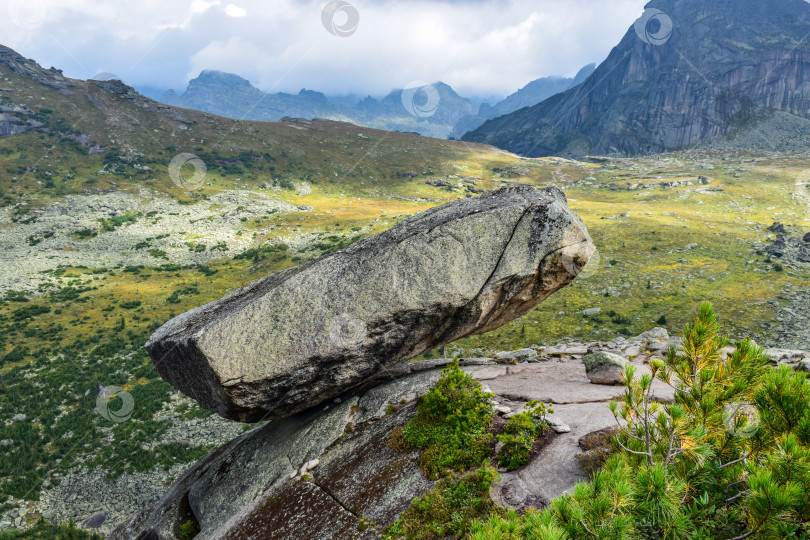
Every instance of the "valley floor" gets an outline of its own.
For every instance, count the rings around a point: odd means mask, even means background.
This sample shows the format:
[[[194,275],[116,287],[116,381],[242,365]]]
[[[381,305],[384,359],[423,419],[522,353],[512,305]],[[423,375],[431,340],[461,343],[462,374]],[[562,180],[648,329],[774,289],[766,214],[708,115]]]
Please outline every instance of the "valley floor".
[[[713,302],[727,332],[736,338],[751,337],[764,346],[810,349],[810,264],[768,254],[777,234],[768,228],[782,222],[789,237],[800,238],[810,231],[810,157],[706,151],[590,163],[555,159],[523,159],[492,150],[485,160],[479,154],[448,160],[450,171],[430,171],[404,166],[417,172],[377,181],[354,179],[337,184],[299,180],[283,188],[257,178],[237,179],[216,175],[201,197],[183,200],[156,188],[119,186],[56,197],[37,189],[0,207],[0,502],[0,527],[27,526],[43,515],[61,522],[73,516],[79,524],[103,511],[105,531],[153,499],[187,466],[246,428],[219,420],[181,396],[158,377],[141,346],[161,322],[269,273],[302,263],[392,226],[407,216],[455,198],[506,185],[561,186],[589,229],[600,254],[577,280],[524,317],[494,332],[464,339],[422,357],[485,357],[499,351],[636,335],[658,325],[678,333],[702,300]],[[134,407],[123,422],[98,414],[101,391],[114,385],[133,396]]]

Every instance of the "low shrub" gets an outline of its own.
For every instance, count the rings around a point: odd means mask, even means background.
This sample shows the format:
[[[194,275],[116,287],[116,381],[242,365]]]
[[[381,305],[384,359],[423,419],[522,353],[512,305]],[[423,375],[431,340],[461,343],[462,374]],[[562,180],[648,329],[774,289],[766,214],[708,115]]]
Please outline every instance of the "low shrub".
[[[190,519],[189,519],[180,526],[179,535],[179,540],[192,540],[200,531],[200,529],[196,522]]]
[[[479,382],[459,368],[457,358],[443,370],[439,381],[428,393],[419,399],[417,414],[400,433],[408,447],[424,449],[419,465],[431,480],[457,472],[466,471],[487,459],[492,438],[488,431],[492,422],[493,408],[490,402],[492,394],[484,393]]]
[[[554,411],[545,404],[537,401],[531,401],[525,406],[523,411],[509,419],[504,429],[505,433],[496,437],[503,445],[498,454],[499,465],[510,471],[518,468],[528,463],[531,451],[536,439],[544,433],[548,426],[546,415]]]
[[[495,509],[489,495],[491,484],[499,478],[495,469],[485,464],[476,470],[458,478],[444,478],[437,483],[434,488],[422,497],[415,499],[411,505],[395,523],[391,525],[384,535],[384,539],[429,540],[440,540],[450,537],[461,538],[466,535],[472,522],[480,516],[488,514]]]
[[[594,475],[590,483],[579,483],[571,493],[557,498],[542,512],[484,518],[471,527],[471,539],[547,538],[556,540],[582,538],[728,539],[761,538],[810,538],[810,441],[810,386],[806,374],[787,367],[771,368],[762,349],[749,340],[738,342],[736,351],[729,355],[721,354],[730,341],[719,334],[713,307],[704,303],[695,321],[686,327],[682,351],[671,349],[665,359],[650,361],[651,373],[637,377],[632,365],[625,370],[626,390],[622,400],[609,405],[617,420],[617,434],[613,439],[618,449]],[[654,378],[674,388],[675,402],[664,405],[651,399],[651,386]]]
[[[505,516],[498,514],[491,515],[489,520],[476,522],[471,527],[469,540],[564,540],[568,538],[564,530],[557,525],[550,513],[542,513],[531,509],[524,514],[519,516],[516,511],[508,511]]]
[[[101,540],[102,536],[77,528],[75,523],[72,518],[67,524],[57,525],[53,525],[42,520],[38,522],[32,527],[23,531],[23,530],[8,529],[0,532],[0,540]]]

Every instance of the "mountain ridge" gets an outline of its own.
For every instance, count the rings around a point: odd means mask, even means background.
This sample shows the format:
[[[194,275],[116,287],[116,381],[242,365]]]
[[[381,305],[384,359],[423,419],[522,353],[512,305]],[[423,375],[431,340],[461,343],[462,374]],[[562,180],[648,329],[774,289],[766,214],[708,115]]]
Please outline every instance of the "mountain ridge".
[[[517,110],[535,105],[554,95],[565,91],[582,83],[596,69],[596,64],[592,63],[581,68],[573,78],[568,78],[556,76],[544,77],[533,80],[520,89],[494,105],[482,104],[477,115],[464,117],[460,119],[454,127],[453,136],[460,137],[469,131],[479,127],[488,120],[511,113]]]
[[[645,42],[649,34],[642,35],[633,25],[606,59],[584,83],[532,107],[497,118],[464,135],[463,140],[488,143],[531,157],[555,154],[574,157],[589,154],[639,155],[685,148],[709,139],[728,135],[763,112],[782,111],[804,119],[810,118],[810,81],[806,81],[803,73],[810,73],[810,41],[805,30],[810,23],[810,6],[802,0],[759,3],[751,0],[737,1],[721,0],[708,6],[696,0],[654,0],[645,7],[654,16],[646,22],[651,25],[657,17],[672,24],[672,33],[658,44]]]
[[[522,88],[493,105],[486,103],[477,106],[472,99],[461,96],[450,86],[440,81],[425,86],[431,87],[413,96],[417,106],[430,100],[438,101],[438,106],[428,111],[409,111],[402,99],[403,89],[395,89],[379,99],[369,96],[354,99],[330,96],[318,91],[303,89],[297,94],[285,93],[265,93],[241,76],[217,70],[204,70],[188,84],[187,89],[181,94],[174,90],[165,91],[160,101],[166,104],[204,111],[232,118],[267,121],[277,121],[285,117],[347,121],[361,126],[397,131],[413,132],[438,138],[459,137],[487,120],[539,102],[548,97],[582,82],[596,66],[592,64],[581,69],[573,79],[553,76],[535,79]]]

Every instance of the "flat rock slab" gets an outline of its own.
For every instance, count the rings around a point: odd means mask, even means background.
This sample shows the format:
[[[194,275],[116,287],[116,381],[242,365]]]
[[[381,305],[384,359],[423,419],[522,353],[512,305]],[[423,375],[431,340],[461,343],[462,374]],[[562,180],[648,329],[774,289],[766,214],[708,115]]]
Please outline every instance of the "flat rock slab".
[[[239,522],[220,535],[204,537],[226,540],[289,540],[306,538],[324,540],[343,540],[378,539],[383,537],[376,529],[360,530],[358,518],[345,509],[326,492],[312,482],[297,482],[284,492],[283,498],[271,497],[260,506],[244,515]]]
[[[355,435],[343,439],[325,454],[321,464],[312,472],[309,480],[296,480],[285,487],[259,499],[249,510],[205,538],[219,538],[237,540],[363,539],[382,538],[381,532],[410,505],[412,500],[428,491],[434,484],[424,477],[418,468],[419,452],[400,453],[390,448],[387,444],[390,432],[411,417],[414,408],[387,417]],[[360,516],[373,523],[375,527],[361,528]]]
[[[441,368],[417,372],[409,376],[398,379],[383,386],[372,388],[359,400],[360,409],[354,419],[355,423],[362,423],[372,419],[382,417],[387,413],[389,406],[401,404],[403,400],[407,401],[413,394],[420,395],[425,394],[439,381],[441,374]]]
[[[507,371],[506,375],[487,380],[488,385],[494,393],[513,401],[526,401],[536,400],[558,404],[570,404],[596,402],[602,402],[601,406],[607,409],[606,402],[621,397],[626,389],[622,386],[609,386],[592,384],[587,377],[585,368],[582,362],[577,360],[555,361],[506,367]],[[659,401],[672,401],[674,397],[674,390],[656,379],[652,385],[652,398]],[[641,362],[631,362],[637,369],[637,377],[650,372],[649,367]]]
[[[595,249],[580,218],[568,208],[564,194],[557,188],[512,187],[436,207],[408,219],[389,230],[307,264],[270,275],[222,299],[179,316],[158,329],[146,345],[160,376],[208,409],[230,419],[247,422],[293,414],[323,402],[360,385],[381,372],[419,354],[468,335],[491,331],[522,315],[577,277]]]
[[[617,425],[605,402],[578,404],[556,405],[554,409],[556,418],[563,421],[571,428],[570,432],[560,434],[546,447],[524,468],[511,473],[502,473],[501,485],[508,485],[516,477],[520,479],[528,494],[546,503],[558,496],[569,491],[577,482],[590,480],[588,476],[581,468],[575,456],[583,452],[578,444],[580,437],[598,430]]]

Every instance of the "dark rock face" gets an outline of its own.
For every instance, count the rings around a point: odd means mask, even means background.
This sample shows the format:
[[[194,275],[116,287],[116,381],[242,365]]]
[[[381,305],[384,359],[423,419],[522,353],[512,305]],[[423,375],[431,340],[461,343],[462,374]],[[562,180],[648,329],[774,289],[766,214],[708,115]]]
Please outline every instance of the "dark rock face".
[[[796,237],[792,237],[786,234],[778,234],[775,240],[764,249],[771,256],[779,259],[783,262],[790,264],[793,263],[810,263],[810,235],[806,235],[804,238]]]
[[[294,414],[359,386],[374,376],[425,351],[472,334],[488,332],[526,313],[554,292],[571,282],[586,264],[595,249],[581,220],[567,208],[565,197],[559,189],[507,188],[475,198],[455,201],[410,218],[394,228],[305,265],[268,276],[227,297],[191,311],[167,323],[153,335],[147,347],[162,377],[205,407],[233,420],[249,421]]]
[[[100,512],[87,518],[82,524],[82,528],[98,528],[103,525],[107,518],[107,514],[104,512]]]
[[[15,51],[7,47],[0,45],[0,64],[6,67],[16,73],[29,76],[41,84],[47,86],[56,90],[63,94],[68,95],[73,92],[69,88],[74,88],[74,84],[62,76],[62,71],[54,68],[46,69],[43,68],[33,60],[27,59]]]
[[[802,0],[761,1],[757,0],[654,0],[646,6],[664,13],[650,19],[646,31],[655,36],[672,26],[671,35],[664,32],[659,44],[648,37],[642,24],[641,32],[632,26],[609,56],[583,84],[532,107],[492,120],[464,136],[464,140],[489,143],[526,156],[606,154],[638,155],[687,147],[706,139],[726,135],[757,121],[764,121],[774,111],[805,119],[810,118],[810,43],[805,39],[810,20],[810,6]]]
[[[580,84],[597,69],[595,64],[589,64],[581,69],[574,78],[554,77],[544,77],[532,81],[524,87],[494,105],[482,104],[477,115],[463,117],[454,125],[453,136],[460,137],[466,133],[479,127],[488,120],[511,113],[520,109],[533,106],[556,94],[563,92]]]
[[[136,101],[140,96],[132,87],[127,85],[119,80],[99,81],[93,80],[91,82],[103,90],[124,98],[130,101]]]
[[[378,411],[378,398],[362,393],[330,406],[307,411],[289,418],[275,420],[224,445],[196,465],[177,481],[154,507],[135,516],[117,528],[108,538],[112,540],[154,539],[165,540],[177,538],[180,526],[190,519],[201,528],[197,538],[254,539],[322,539],[375,538],[406,509],[414,498],[427,492],[433,485],[418,469],[419,451],[397,451],[387,445],[390,434],[414,416],[416,408],[414,400],[393,415]],[[413,373],[393,383],[375,388],[374,393],[383,395],[385,403],[401,403],[407,392],[424,393],[439,379],[440,370]],[[375,527],[361,532],[360,517],[374,523]]]

